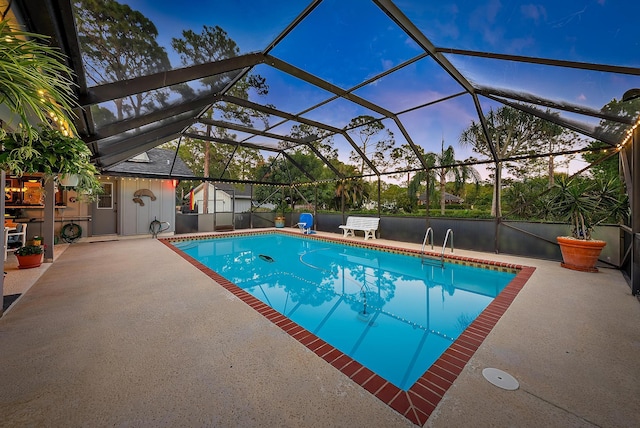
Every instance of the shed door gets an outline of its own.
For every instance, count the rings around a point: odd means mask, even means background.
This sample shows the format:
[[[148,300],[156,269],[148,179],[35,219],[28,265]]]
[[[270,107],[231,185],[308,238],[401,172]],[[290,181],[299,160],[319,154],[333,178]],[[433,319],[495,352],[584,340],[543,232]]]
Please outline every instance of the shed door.
[[[115,182],[102,182],[103,193],[99,197],[98,201],[93,204],[92,221],[92,235],[100,235],[117,234],[117,187]]]

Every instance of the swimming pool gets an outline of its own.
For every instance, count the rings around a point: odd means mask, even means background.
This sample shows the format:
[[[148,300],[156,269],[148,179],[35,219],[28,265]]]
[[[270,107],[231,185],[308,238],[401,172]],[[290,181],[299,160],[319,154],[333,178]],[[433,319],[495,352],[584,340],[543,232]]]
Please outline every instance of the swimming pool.
[[[197,236],[167,238],[158,240],[164,244],[264,317],[339,371],[393,409],[417,425],[423,426],[430,415],[490,332],[508,308],[534,272],[536,268],[495,261],[481,260],[462,256],[446,254],[446,259],[459,264],[481,266],[488,269],[512,272],[517,271],[516,276],[488,305],[485,309],[459,336],[408,390],[401,389],[334,347],[308,330],[299,325],[210,268],[176,247],[174,243],[183,242],[180,246],[186,248],[197,242],[213,236]],[[306,239],[324,242],[334,242],[367,248],[374,246],[388,252],[412,253],[416,255],[417,251],[381,243],[361,243],[335,238],[329,233],[322,236],[312,235]],[[274,231],[266,230],[251,230],[226,233],[215,238],[230,237],[234,239],[243,236],[267,236],[272,237],[281,235],[300,236],[296,233],[283,230]],[[221,247],[218,257],[229,257],[227,253],[233,249],[233,244],[226,242],[227,249]],[[276,247],[272,245],[268,248],[273,252]]]
[[[401,389],[408,390],[493,300],[515,276],[515,272],[494,271],[477,267],[432,260],[422,261],[420,257],[284,234],[265,234],[254,236],[240,236],[174,243],[175,246],[285,316]]]

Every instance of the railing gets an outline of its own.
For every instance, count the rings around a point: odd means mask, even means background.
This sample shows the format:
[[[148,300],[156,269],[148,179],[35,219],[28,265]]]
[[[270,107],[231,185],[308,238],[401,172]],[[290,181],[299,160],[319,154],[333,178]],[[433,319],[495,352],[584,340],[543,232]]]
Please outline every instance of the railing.
[[[444,254],[449,237],[451,237],[451,250],[452,254],[454,250],[453,237],[453,231],[452,229],[448,229],[446,233],[442,249],[441,256],[441,263],[444,264]]]
[[[454,250],[453,239],[453,229],[448,229],[446,233],[440,257],[441,266],[444,266],[444,255],[448,241],[450,243],[452,254]],[[433,231],[431,227],[429,227],[426,232],[424,238],[421,251],[421,261],[424,265],[425,257],[425,246],[429,240],[431,247],[432,251],[434,247],[433,240]]]
[[[433,240],[433,230],[430,226],[426,231],[422,246],[421,253],[421,262],[424,263],[424,261],[425,247],[429,237],[430,235],[431,239],[430,242],[432,251],[434,247]]]

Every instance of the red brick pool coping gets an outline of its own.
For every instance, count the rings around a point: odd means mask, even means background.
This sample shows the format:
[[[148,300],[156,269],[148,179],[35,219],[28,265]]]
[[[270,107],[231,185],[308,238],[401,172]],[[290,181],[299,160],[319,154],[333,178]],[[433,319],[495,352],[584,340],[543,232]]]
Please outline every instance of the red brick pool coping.
[[[445,256],[445,260],[457,263],[483,265],[495,270],[517,271],[516,276],[505,288],[465,330],[421,377],[406,391],[395,386],[283,315],[172,245],[173,241],[197,240],[208,238],[251,235],[269,233],[285,233],[300,236],[286,231],[235,232],[160,239],[163,243],[219,284],[330,364],[415,424],[422,426],[468,362],[532,275],[536,268],[524,266],[450,255]],[[326,237],[317,237],[308,234],[308,238],[339,242],[343,244],[380,248],[394,252],[418,254],[418,251],[402,249],[385,245],[370,245]]]

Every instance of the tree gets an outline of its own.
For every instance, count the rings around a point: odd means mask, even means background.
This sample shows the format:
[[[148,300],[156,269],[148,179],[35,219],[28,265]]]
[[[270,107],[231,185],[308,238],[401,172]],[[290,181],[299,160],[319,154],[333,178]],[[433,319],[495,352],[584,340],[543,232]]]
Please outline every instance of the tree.
[[[96,105],[92,105],[91,108],[92,119],[93,119],[95,126],[99,128],[115,122],[116,118],[112,111],[107,108]]]
[[[353,134],[355,134],[360,143],[359,146],[361,150],[376,168],[383,170],[393,165],[394,159],[390,154],[395,145],[393,133],[388,130],[381,122],[370,116],[366,115],[362,115],[352,119],[346,127]],[[366,162],[356,151],[352,150],[350,153],[349,159],[357,165],[360,175],[371,172]]]
[[[435,189],[436,173],[434,168],[437,162],[437,158],[435,154],[431,152],[423,154],[423,159],[428,167],[425,171],[424,169],[416,173],[407,186],[407,192],[411,207],[417,206],[418,197],[422,187],[422,182],[427,182],[425,193],[429,198],[429,199],[435,195]],[[430,203],[426,203],[426,208],[428,211]]]
[[[435,155],[435,174],[439,183],[440,201],[441,215],[445,215],[446,195],[446,184],[448,178],[454,178],[455,189],[462,189],[466,181],[471,178],[478,184],[480,178],[479,173],[472,167],[468,165],[456,165],[455,152],[451,144],[445,151],[444,146],[444,140],[442,140],[441,154]]]
[[[309,144],[321,153],[327,160],[338,159],[338,154],[337,149],[334,147],[333,134],[326,130],[321,129],[305,124],[297,124],[292,127],[289,136],[299,140],[309,141]],[[306,145],[297,146],[306,153],[312,154],[312,150]],[[293,143],[283,141],[279,144],[281,148],[291,147]]]
[[[522,180],[514,181],[505,189],[503,198],[509,214],[519,219],[526,219],[526,220],[547,218],[549,213],[547,201],[546,197],[539,196],[548,190],[548,179],[541,177],[537,177],[531,178],[527,177]]]
[[[593,164],[590,169],[592,174],[595,178],[614,179],[619,180],[620,175],[619,166],[619,152],[600,163],[600,160],[610,155],[610,150],[604,151],[612,146],[599,141],[591,141],[587,147],[590,151],[582,154],[583,159],[590,164]]]
[[[414,150],[407,142],[399,147],[393,148],[391,152],[391,157],[394,164],[400,169],[409,170],[422,167]],[[408,171],[406,172],[407,186],[408,186],[411,180],[411,173]],[[423,147],[417,146],[420,156],[424,155]],[[403,178],[404,173],[403,173],[392,176],[397,179]]]
[[[609,155],[611,151],[604,151],[604,149],[612,148],[610,144],[607,144],[600,141],[593,141],[586,147],[592,151],[583,153],[582,156],[585,161],[594,164],[591,168],[592,173],[595,178],[610,179],[620,180],[619,175],[620,155],[617,154],[601,162],[600,159]],[[640,98],[635,98],[628,101],[620,101],[615,98],[601,108],[603,112],[608,114],[615,115],[621,118],[628,119],[637,120],[640,113]],[[606,135],[611,139],[617,141],[623,141],[630,126],[617,122],[609,121],[602,119],[596,130],[595,134]]]
[[[241,180],[246,180],[253,176],[255,170],[263,161],[263,157],[258,150],[239,146],[236,146],[236,150],[233,156],[233,161],[229,166],[226,171],[230,178],[233,178]]]
[[[76,0],[74,3],[77,21],[78,35],[87,77],[95,83],[100,84],[121,81],[168,70],[172,67],[165,49],[157,44],[158,32],[154,24],[143,14],[113,0]],[[137,116],[156,108],[158,104],[164,104],[168,95],[165,89],[131,95],[124,98],[114,100],[117,120],[123,120],[125,113]]]
[[[286,192],[286,202],[293,209],[300,203],[304,203],[313,201],[317,204],[315,200],[315,189],[311,186],[295,186],[295,184],[306,183],[310,181],[305,172],[309,174],[316,179],[321,179],[326,168],[323,162],[314,153],[306,153],[300,148],[288,154],[289,158],[282,155],[275,157],[271,157],[265,162],[261,164],[256,168],[254,177],[256,181],[263,181],[281,184],[286,183],[293,185]],[[256,189],[256,198],[263,200],[268,199],[273,193],[273,188],[269,187],[260,187]],[[320,187],[327,187],[326,183],[325,185]]]
[[[183,65],[203,64],[233,57],[239,55],[239,49],[237,45],[220,26],[211,27],[204,25],[201,33],[196,33],[192,30],[184,30],[181,38],[173,38],[171,44],[174,50],[179,54]],[[212,158],[211,142],[207,139],[186,141],[185,144],[202,145],[204,156],[198,159],[202,161],[203,177],[209,177],[211,170],[210,165],[212,160],[218,165],[217,169],[224,168],[231,161],[230,157],[235,157],[236,151],[230,146],[218,148],[215,154],[218,158]],[[266,122],[266,115],[246,109],[242,107],[227,103],[217,103],[216,110],[220,112],[223,119],[237,121],[247,126],[252,126],[252,118],[257,117]],[[249,74],[234,84],[229,94],[248,100],[249,89],[255,89],[260,96],[265,94],[269,91],[264,78],[259,76]],[[229,78],[225,75],[215,75],[200,79],[200,83],[207,87],[207,92],[212,93],[220,91]],[[214,137],[224,139],[231,139],[228,133],[225,129],[206,124],[205,137]],[[208,188],[206,185],[203,195],[203,212],[208,212]],[[250,159],[259,160],[256,156],[243,151],[243,162]],[[213,106],[205,113],[204,117],[209,119],[213,118]]]
[[[413,209],[410,205],[410,203],[407,192],[407,189],[396,184],[391,184],[383,182],[381,186],[381,196],[380,201],[382,210],[394,213],[398,212],[401,209],[410,213]]]
[[[465,160],[462,164],[458,165],[454,171],[454,191],[456,195],[466,199],[466,185],[468,181],[471,181],[475,187],[476,193],[480,185],[481,177],[478,171],[474,167],[467,163],[476,159],[471,158]]]
[[[604,114],[617,116],[623,119],[630,119],[635,122],[640,114],[640,98],[636,98],[626,101],[618,100],[614,98],[601,109]],[[623,141],[626,132],[631,126],[617,122],[601,120],[599,125],[595,130],[595,135],[604,135],[613,141]]]
[[[457,164],[455,157],[455,152],[453,146],[444,147],[444,140],[442,140],[441,151],[439,154],[430,152],[424,155],[425,162],[429,167],[427,171],[423,170],[416,174],[410,182],[408,187],[409,197],[411,200],[413,194],[417,194],[420,191],[421,183],[428,179],[430,187],[426,190],[430,196],[434,196],[435,192],[435,187],[434,182],[438,182],[439,190],[441,215],[445,214],[447,180],[452,178],[454,185],[454,189],[459,192],[464,192],[464,186],[467,181],[471,179],[478,185],[480,178],[479,174],[471,165]]]
[[[509,157],[537,153],[543,133],[543,121],[529,114],[504,105],[496,110],[491,109],[485,117],[489,141],[483,130],[481,123],[472,121],[471,125],[462,132],[459,141],[464,146],[471,146],[474,151],[489,157],[493,156],[490,149],[490,143],[494,147],[497,157],[495,164],[494,193],[492,204],[492,216],[501,217],[501,199],[502,171],[504,167],[512,167],[515,163],[505,162]]]
[[[540,132],[539,141],[529,147],[529,154],[534,155],[544,153],[548,153],[549,157],[535,157],[519,160],[518,163],[510,167],[510,171],[513,175],[523,179],[526,178],[530,179],[537,177],[546,176],[548,181],[548,188],[553,187],[554,183],[555,172],[558,167],[568,165],[570,158],[566,156],[559,161],[557,156],[553,153],[559,153],[573,148],[580,144],[584,141],[578,134],[552,122],[541,119],[535,119]],[[559,116],[559,114],[550,112],[548,109],[547,114],[555,116]]]
[[[336,174],[325,162],[316,155],[315,151],[319,152],[331,166],[342,164],[338,159],[338,152],[334,145],[333,136],[331,132],[305,124],[295,124],[288,135],[294,139],[307,142],[299,144],[284,140],[279,143],[279,147],[286,150],[290,155],[293,148],[293,157],[300,165],[306,167],[311,175],[317,181],[336,178]],[[327,181],[311,186],[296,186],[296,192],[307,201],[314,201],[316,206],[325,207],[332,205],[334,196],[331,184]],[[303,159],[299,160],[300,154],[306,155]],[[296,168],[291,164],[288,168]],[[307,181],[306,177],[300,181]]]
[[[340,200],[344,197],[346,208],[360,208],[369,196],[369,187],[365,181],[360,178],[353,178],[337,181],[335,188],[335,194],[336,200]]]

